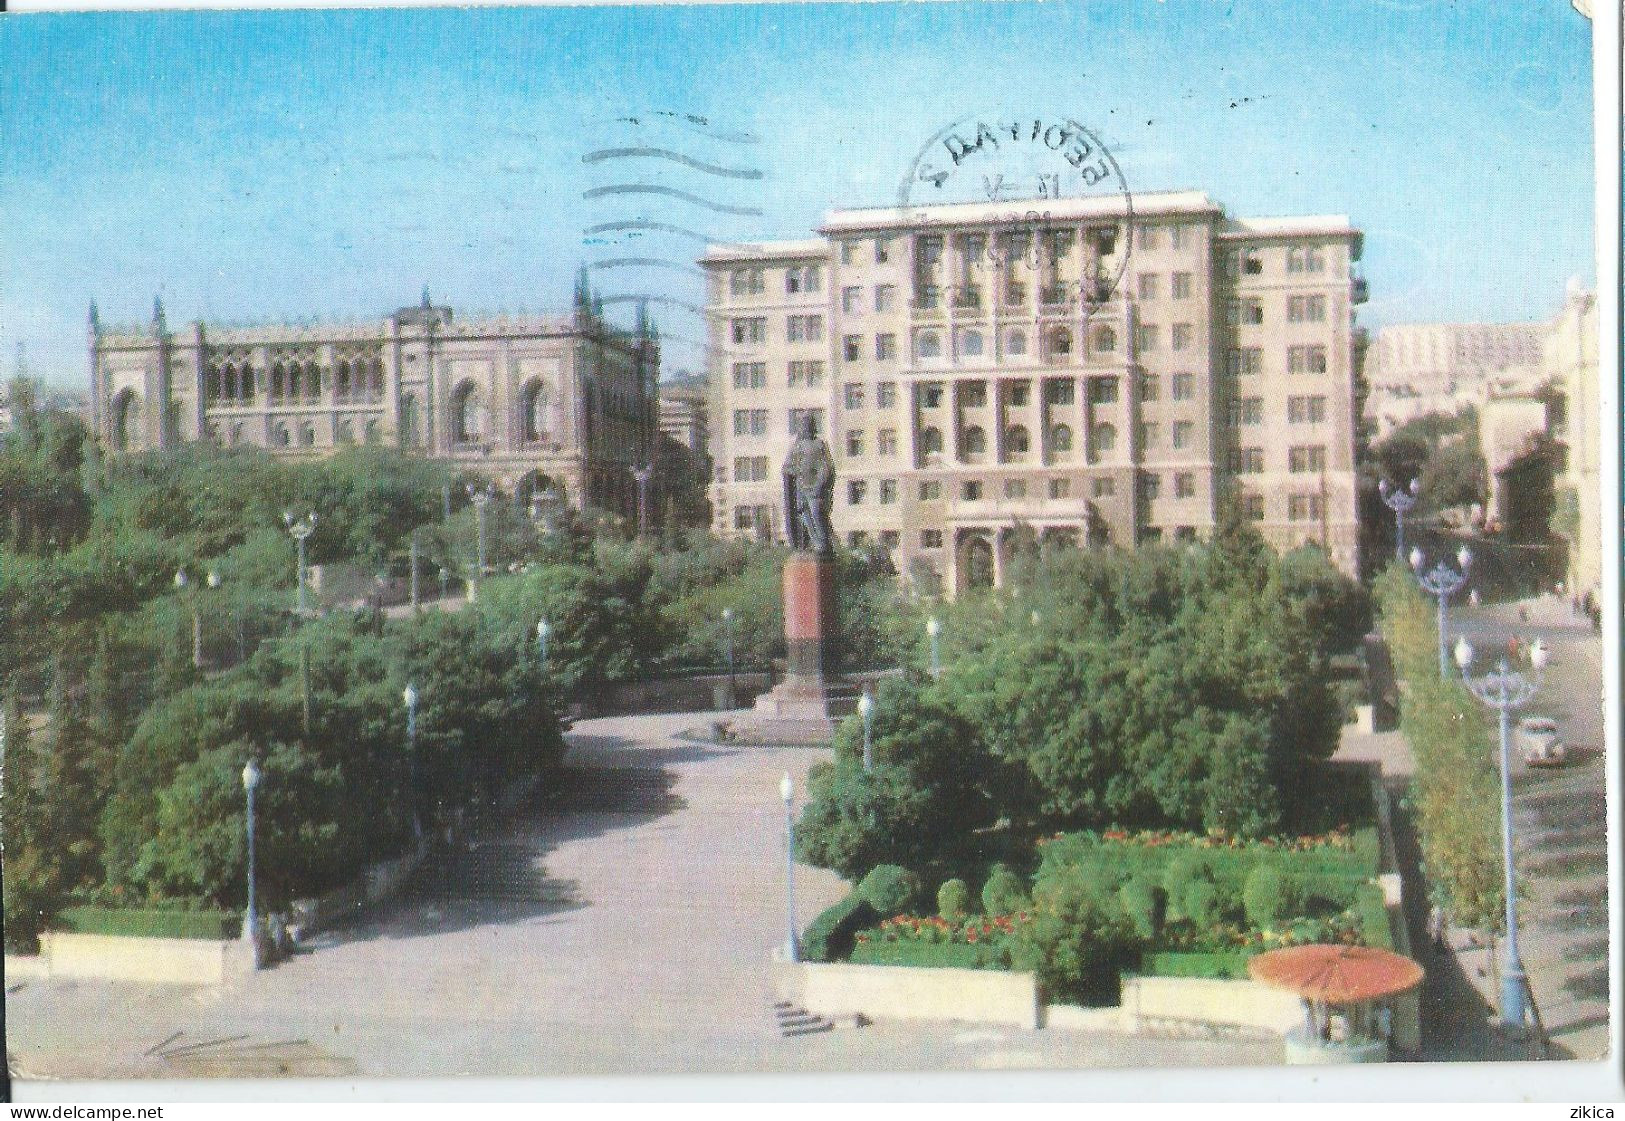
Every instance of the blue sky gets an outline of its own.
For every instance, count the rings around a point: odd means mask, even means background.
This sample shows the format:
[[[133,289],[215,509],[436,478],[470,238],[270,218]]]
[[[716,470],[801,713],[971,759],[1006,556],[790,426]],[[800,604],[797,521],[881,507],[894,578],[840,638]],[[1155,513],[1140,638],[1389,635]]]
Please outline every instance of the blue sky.
[[[640,217],[719,238],[805,237],[829,207],[890,204],[914,155],[937,128],[971,113],[1067,114],[1092,127],[1113,151],[1132,191],[1202,188],[1234,214],[1347,213],[1366,231],[1367,322],[1544,318],[1555,309],[1569,275],[1593,278],[1590,25],[1564,0],[1469,5],[1407,0],[1072,3],[1007,3],[19,14],[0,19],[0,366],[9,375],[19,339],[36,373],[75,385],[86,380],[84,316],[93,297],[106,320],[144,320],[161,292],[171,322],[377,315],[430,292],[461,311],[564,307],[578,264],[632,256],[691,262],[701,244],[688,235],[657,230],[584,238],[588,226]],[[602,290],[696,299],[698,282],[680,268],[633,266],[596,271]],[[699,325],[686,311],[659,309],[670,366],[695,365]],[[762,178],[719,177],[657,158],[582,160],[595,150],[656,147]],[[650,181],[750,214],[725,213],[672,196],[583,195],[595,188]]]

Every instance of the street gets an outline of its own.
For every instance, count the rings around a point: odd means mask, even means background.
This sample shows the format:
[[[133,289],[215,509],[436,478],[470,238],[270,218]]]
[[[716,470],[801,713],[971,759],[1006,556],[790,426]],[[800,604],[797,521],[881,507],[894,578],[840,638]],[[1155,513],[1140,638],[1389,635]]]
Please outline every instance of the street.
[[[1465,635],[1481,655],[1474,672],[1485,672],[1514,635],[1525,644],[1540,636],[1551,646],[1551,659],[1538,697],[1518,715],[1553,716],[1570,756],[1561,768],[1528,768],[1513,751],[1515,861],[1525,899],[1521,907],[1521,949],[1529,982],[1557,1056],[1598,1059],[1608,1053],[1608,917],[1602,638],[1566,601],[1550,596],[1521,602],[1530,615],[1525,623],[1516,603],[1463,609],[1453,614],[1452,632]],[[1473,967],[1474,980],[1487,992],[1494,973],[1482,961]]]

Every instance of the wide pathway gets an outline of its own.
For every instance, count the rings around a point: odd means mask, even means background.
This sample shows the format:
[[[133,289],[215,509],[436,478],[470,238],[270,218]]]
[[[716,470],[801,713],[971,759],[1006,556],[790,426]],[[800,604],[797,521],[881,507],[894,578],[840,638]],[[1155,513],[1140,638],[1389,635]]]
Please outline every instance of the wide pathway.
[[[807,770],[825,751],[704,746],[675,738],[703,716],[665,715],[606,718],[577,724],[563,783],[482,843],[423,876],[410,896],[295,958],[225,990],[62,982],[23,982],[10,996],[11,1049],[25,1074],[175,1077],[289,1073],[409,1076],[986,1069],[1279,1063],[1279,1042],[1162,1040],[939,1023],[885,1023],[784,1040],[774,1028],[767,960],[787,929],[781,772],[789,771],[802,792]],[[796,909],[801,926],[846,890],[832,874],[798,867]]]

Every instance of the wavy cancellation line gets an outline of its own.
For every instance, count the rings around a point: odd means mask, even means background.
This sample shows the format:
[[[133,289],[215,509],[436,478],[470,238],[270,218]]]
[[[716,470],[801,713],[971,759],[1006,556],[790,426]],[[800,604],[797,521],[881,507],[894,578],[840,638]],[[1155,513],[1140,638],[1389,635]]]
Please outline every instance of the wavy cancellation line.
[[[760,208],[735,206],[712,201],[684,191],[659,185],[632,183],[592,188],[584,192],[582,198],[587,199],[624,195],[658,195],[678,199],[719,213],[758,217],[764,213]]]
[[[585,267],[590,270],[601,270],[644,267],[672,270],[691,277],[703,278],[704,273],[693,265],[651,257],[621,257],[586,263]]]
[[[602,223],[587,227],[583,231],[583,236],[590,236],[602,233],[626,231],[654,231],[678,234],[708,244],[719,240],[709,235],[672,224],[645,219],[634,219]]]
[[[752,168],[731,168],[705,162],[668,149],[653,147],[624,147],[600,149],[582,156],[582,162],[588,164],[621,159],[654,158],[666,160],[719,177],[746,180],[760,180],[766,177],[762,171]]]
[[[645,123],[645,118],[658,118],[662,121],[672,123],[713,139],[740,144],[760,144],[760,138],[752,133],[744,131],[736,132],[718,130],[708,118],[693,114],[661,110],[654,110],[638,115],[630,115],[616,118],[617,122],[641,126]]]

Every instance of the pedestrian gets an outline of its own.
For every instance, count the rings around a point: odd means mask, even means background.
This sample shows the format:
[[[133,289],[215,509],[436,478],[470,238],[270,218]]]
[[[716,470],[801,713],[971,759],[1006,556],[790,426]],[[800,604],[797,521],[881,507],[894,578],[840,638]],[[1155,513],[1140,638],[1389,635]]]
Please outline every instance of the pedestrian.
[[[1444,910],[1436,904],[1431,907],[1427,922],[1427,930],[1428,936],[1436,951],[1442,953],[1447,950],[1445,934],[1446,930],[1446,923]]]

